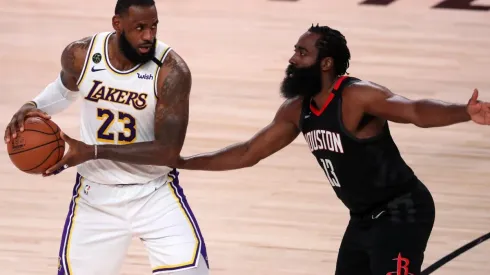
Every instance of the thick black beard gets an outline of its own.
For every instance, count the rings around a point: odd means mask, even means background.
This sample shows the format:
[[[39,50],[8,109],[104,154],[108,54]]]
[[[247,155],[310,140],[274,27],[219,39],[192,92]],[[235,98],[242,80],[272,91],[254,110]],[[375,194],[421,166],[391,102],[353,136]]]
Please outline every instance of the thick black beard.
[[[153,42],[149,52],[143,55],[140,54],[129,42],[126,37],[124,32],[122,32],[119,39],[119,48],[122,52],[125,57],[130,61],[136,64],[143,64],[149,61],[155,56],[156,46],[156,38]]]
[[[280,93],[284,98],[289,99],[293,98],[297,96],[302,96],[306,98],[313,96],[320,92],[322,88],[322,75],[320,62],[319,61],[309,67],[303,68],[296,68],[291,64],[287,67],[286,71],[286,75],[282,81],[281,86]]]

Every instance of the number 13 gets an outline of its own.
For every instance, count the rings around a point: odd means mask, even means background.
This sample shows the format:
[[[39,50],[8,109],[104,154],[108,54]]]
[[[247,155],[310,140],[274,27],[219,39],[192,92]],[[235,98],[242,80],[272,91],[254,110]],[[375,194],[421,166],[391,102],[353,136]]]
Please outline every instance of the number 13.
[[[99,108],[97,110],[97,118],[104,121],[97,132],[97,140],[101,142],[108,143],[116,143],[115,133],[108,132],[108,128],[110,128],[115,121],[115,115],[112,110]],[[136,121],[134,117],[127,113],[121,112],[117,112],[118,117],[118,121],[124,123],[124,127],[123,132],[119,132],[117,138],[117,144],[129,144],[134,142],[136,138]]]
[[[334,171],[333,165],[331,161],[328,159],[320,159],[322,163],[323,169],[329,181],[333,187],[341,187],[338,179]]]

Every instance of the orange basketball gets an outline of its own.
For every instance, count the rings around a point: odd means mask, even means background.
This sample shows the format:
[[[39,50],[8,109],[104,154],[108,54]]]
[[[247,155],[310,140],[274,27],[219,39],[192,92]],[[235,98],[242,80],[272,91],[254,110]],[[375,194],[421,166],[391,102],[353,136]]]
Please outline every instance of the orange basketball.
[[[23,132],[18,132],[16,138],[7,143],[7,149],[11,162],[19,169],[24,172],[31,174],[41,174],[60,160],[64,156],[65,143],[60,136],[60,129],[57,124],[51,120],[47,120],[39,117],[31,117],[26,119]]]

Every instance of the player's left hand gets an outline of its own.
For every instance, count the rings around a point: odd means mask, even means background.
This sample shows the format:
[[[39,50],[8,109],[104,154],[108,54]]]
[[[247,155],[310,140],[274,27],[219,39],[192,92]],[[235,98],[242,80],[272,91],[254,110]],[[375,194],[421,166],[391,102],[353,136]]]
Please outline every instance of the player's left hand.
[[[467,107],[467,111],[470,116],[472,121],[478,124],[485,125],[490,125],[490,103],[486,102],[479,101],[478,98],[478,91],[479,90],[475,89],[472,96],[468,102]]]
[[[69,147],[67,152],[60,161],[53,166],[49,168],[43,173],[43,177],[45,177],[58,174],[64,170],[78,165],[91,159],[94,154],[93,147],[70,137],[63,132],[61,132],[61,137]]]

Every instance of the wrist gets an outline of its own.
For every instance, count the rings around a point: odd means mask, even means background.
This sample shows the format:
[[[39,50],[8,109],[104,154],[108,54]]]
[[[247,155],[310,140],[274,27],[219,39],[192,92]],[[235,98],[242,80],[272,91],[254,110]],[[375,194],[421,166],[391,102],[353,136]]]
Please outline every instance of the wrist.
[[[37,109],[37,104],[33,101],[29,101],[25,103],[21,108],[22,109]]]
[[[87,145],[86,154],[88,160],[92,160],[97,159],[98,155],[98,148],[96,144],[94,145]]]
[[[37,103],[34,101],[29,101],[24,104],[26,105],[31,105],[35,107],[36,109],[37,107]]]
[[[466,121],[470,121],[471,119],[471,115],[469,111],[468,105],[464,105],[464,117]]]

